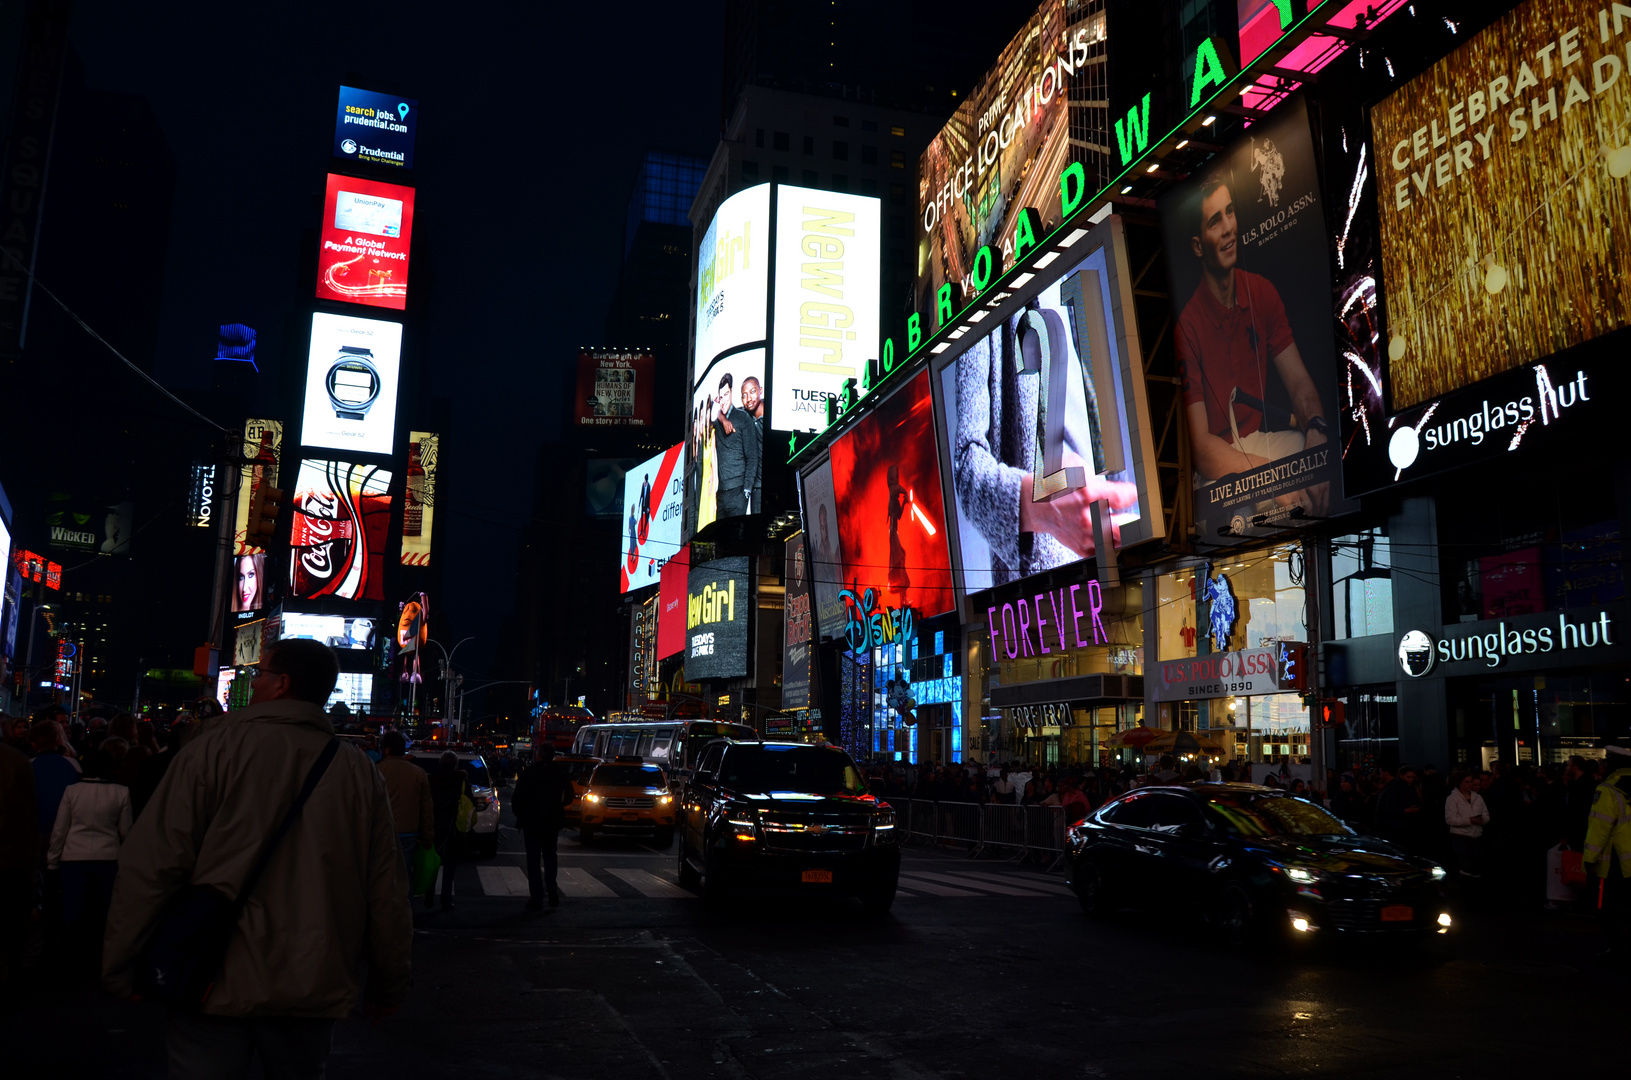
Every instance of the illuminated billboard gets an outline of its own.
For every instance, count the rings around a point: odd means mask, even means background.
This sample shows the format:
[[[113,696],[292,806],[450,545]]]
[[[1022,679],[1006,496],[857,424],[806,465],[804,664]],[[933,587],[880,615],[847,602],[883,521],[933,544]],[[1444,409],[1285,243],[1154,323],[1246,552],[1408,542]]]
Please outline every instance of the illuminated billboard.
[[[413,155],[418,119],[416,100],[352,87],[340,86],[333,151],[334,157],[350,161],[409,169],[413,168]]]
[[[691,567],[688,574],[685,619],[685,671],[687,680],[734,678],[747,675],[748,612],[751,606],[748,557],[726,557]]]
[[[392,453],[403,326],[399,323],[319,312],[313,315],[303,409],[302,442],[305,446],[377,454]]]
[[[804,535],[801,531],[785,542],[785,575],[784,642],[782,674],[782,710],[808,709],[810,702],[811,651],[815,641],[813,622],[811,585]]]
[[[217,501],[217,466],[213,463],[194,463],[191,468],[191,481],[185,509],[185,523],[187,527],[209,528],[214,524]]]
[[[620,564],[620,592],[659,584],[663,565],[680,549],[683,485],[681,470],[683,444],[676,445],[634,467],[624,476],[623,515],[624,528]]]
[[[764,184],[733,194],[721,204],[703,236],[698,253],[692,384],[698,383],[721,351],[765,340],[768,297],[770,226],[769,199],[770,185]]]
[[[283,639],[295,638],[320,641],[336,649],[365,650],[374,648],[377,631],[374,618],[356,618],[339,615],[323,615],[284,611],[279,636]]]
[[[431,555],[434,511],[439,455],[439,436],[430,432],[410,431],[409,453],[405,484],[401,555],[401,566],[429,566]]]
[[[802,519],[804,523],[814,600],[815,628],[820,639],[842,637],[844,623],[844,605],[839,593],[845,586],[843,559],[839,533],[839,515],[834,493],[830,459],[824,458],[801,476]]]
[[[1293,517],[1328,518],[1358,508],[1343,498],[1335,396],[1340,376],[1331,316],[1332,280],[1320,182],[1307,108],[1298,96],[1231,143],[1196,176],[1173,189],[1159,204],[1176,326],[1174,338],[1193,465],[1194,521],[1198,537],[1261,535]]]
[[[586,462],[586,490],[585,513],[591,518],[617,519],[623,510],[624,477],[637,463],[636,459],[624,458],[611,459],[591,459]]]
[[[398,310],[406,309],[414,202],[414,188],[330,174],[327,179],[324,214],[320,235],[316,298]]]
[[[276,488],[283,436],[283,425],[280,421],[261,419],[245,420],[242,448],[243,456],[257,463],[242,466],[234,511],[234,555],[240,556],[264,553],[264,549],[246,543],[249,507],[257,486],[265,482]]]
[[[843,562],[842,588],[846,622],[869,617],[872,610],[911,608],[918,616],[933,616],[951,610],[955,603],[928,371],[923,370],[831,444],[830,460]],[[870,593],[877,603],[866,602]]]
[[[266,578],[266,554],[261,552],[233,556],[233,591],[231,609],[234,613],[247,613],[259,611],[265,607],[269,593]]]
[[[92,500],[79,500],[65,494],[52,494],[46,517],[49,546],[77,553],[97,555],[128,555],[134,528],[133,503],[102,504]]]
[[[376,466],[320,460],[302,460],[294,492],[290,545],[290,595],[303,599],[330,596],[351,600],[383,600],[384,551],[390,515],[390,472]]]
[[[775,307],[772,331],[771,414],[779,431],[817,431],[827,427],[827,398],[841,395],[846,380],[854,380],[859,388],[867,361],[878,356],[882,215],[879,198],[777,185]]]
[[[1068,86],[1085,77],[1090,47],[1105,40],[1105,18],[1101,13],[1068,26],[1064,0],[1045,0],[1003,49],[997,61],[920,156],[918,169],[917,276],[914,307],[932,310],[936,293],[945,282],[964,283],[970,276],[976,251],[986,244],[1002,250],[1005,264],[1011,264],[1021,208],[1033,208],[1047,221],[1061,220],[1060,175],[1070,162]]]
[[[374,676],[370,673],[339,672],[336,684],[325,706],[325,711],[329,711],[339,704],[344,704],[353,714],[367,714],[371,712],[371,699]]]
[[[941,445],[954,492],[957,560],[965,593],[975,593],[1096,555],[1101,522],[1095,523],[1095,506],[1109,514],[1108,531],[1123,546],[1164,535],[1144,398],[1142,354],[1133,320],[1132,290],[1120,220],[1113,217],[1093,229],[1054,264],[1056,270],[1022,292],[982,337],[974,338],[935,369],[941,393]]]
[[[1631,227],[1631,152],[1625,132],[1631,124],[1631,72],[1624,71],[1631,21],[1620,8],[1611,20],[1597,0],[1528,0],[1474,36],[1449,56],[1369,110],[1376,163],[1388,384],[1393,410],[1413,406],[1631,324],[1631,256],[1621,239]]]
[[[677,554],[666,562],[660,572],[657,650],[659,661],[686,651],[686,608],[689,567],[689,548],[683,546]]]
[[[764,384],[766,351],[761,347],[724,355],[706,369],[694,390],[688,428],[686,514],[690,521],[686,533],[692,535],[721,519],[760,512],[762,493],[765,413]]]
[[[579,353],[576,396],[574,404],[574,424],[580,427],[626,426],[633,427],[648,427],[653,423],[656,361],[651,353],[640,350],[585,349]]]

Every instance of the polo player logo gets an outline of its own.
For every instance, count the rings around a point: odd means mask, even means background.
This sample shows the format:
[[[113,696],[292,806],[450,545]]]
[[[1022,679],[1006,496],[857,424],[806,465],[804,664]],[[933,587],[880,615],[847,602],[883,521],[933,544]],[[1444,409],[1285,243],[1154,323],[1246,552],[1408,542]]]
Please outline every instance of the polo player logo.
[[[1208,602],[1210,615],[1210,634],[1214,652],[1227,652],[1237,616],[1236,599],[1230,583],[1221,570],[1214,579],[1212,573],[1212,564],[1206,563],[1204,570],[1204,583],[1201,599]]]

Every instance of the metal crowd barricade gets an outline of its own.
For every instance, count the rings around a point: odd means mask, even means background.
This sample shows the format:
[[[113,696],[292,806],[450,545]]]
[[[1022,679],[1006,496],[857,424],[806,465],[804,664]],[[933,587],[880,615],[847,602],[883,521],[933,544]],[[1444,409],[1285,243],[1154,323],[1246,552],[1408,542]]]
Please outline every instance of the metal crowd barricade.
[[[982,846],[999,849],[1015,861],[1024,858],[1027,848],[1025,807],[1015,805],[989,804],[984,807],[982,841]]]
[[[907,836],[911,839],[933,844],[935,837],[935,803],[930,800],[902,800],[902,805],[906,807],[910,818],[907,827]]]
[[[977,854],[981,845],[982,836],[981,805],[972,803],[935,803],[935,844],[940,845],[969,845],[972,853]]]

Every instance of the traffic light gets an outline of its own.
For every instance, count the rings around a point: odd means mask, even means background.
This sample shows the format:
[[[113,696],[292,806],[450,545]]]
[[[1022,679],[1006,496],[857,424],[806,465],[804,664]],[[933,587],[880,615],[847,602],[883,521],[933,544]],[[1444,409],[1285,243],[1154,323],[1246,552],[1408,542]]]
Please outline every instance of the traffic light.
[[[277,520],[280,513],[284,492],[263,481],[254,490],[251,496],[246,527],[246,543],[254,547],[269,548],[275,538]]]

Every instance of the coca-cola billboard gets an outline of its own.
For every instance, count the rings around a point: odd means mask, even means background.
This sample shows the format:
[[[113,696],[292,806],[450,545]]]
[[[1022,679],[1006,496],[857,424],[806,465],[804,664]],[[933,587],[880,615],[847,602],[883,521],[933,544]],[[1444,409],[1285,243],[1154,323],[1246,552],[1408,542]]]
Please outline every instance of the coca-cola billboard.
[[[308,459],[301,462],[294,496],[290,544],[290,585],[292,596],[305,599],[330,596],[353,600],[383,600],[383,573],[387,531],[390,515],[390,472],[377,466]]]

